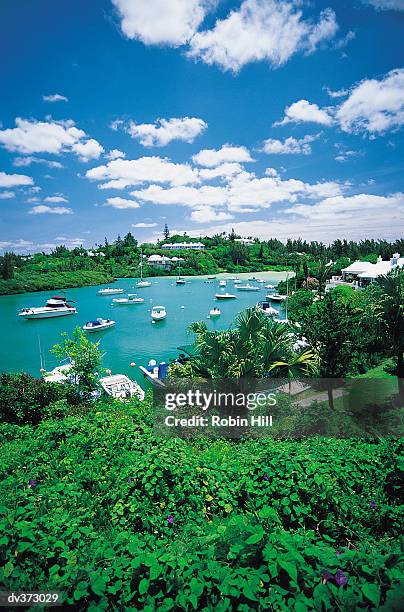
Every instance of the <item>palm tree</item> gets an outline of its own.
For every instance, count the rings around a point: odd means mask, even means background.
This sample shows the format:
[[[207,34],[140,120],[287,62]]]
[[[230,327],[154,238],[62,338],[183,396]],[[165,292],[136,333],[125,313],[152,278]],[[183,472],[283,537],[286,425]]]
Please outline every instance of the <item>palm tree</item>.
[[[404,269],[397,269],[386,275],[380,276],[375,280],[381,291],[379,307],[379,313],[383,323],[393,350],[393,354],[397,361],[397,375],[399,380],[400,396],[404,395],[404,290]]]

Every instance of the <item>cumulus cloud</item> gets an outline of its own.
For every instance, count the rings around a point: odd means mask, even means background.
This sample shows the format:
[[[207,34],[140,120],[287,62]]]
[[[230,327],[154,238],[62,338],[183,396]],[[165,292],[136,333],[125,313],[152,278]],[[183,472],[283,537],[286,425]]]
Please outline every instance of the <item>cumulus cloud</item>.
[[[224,144],[219,150],[211,149],[205,149],[200,151],[191,158],[196,164],[211,168],[227,162],[237,162],[241,163],[254,161],[251,157],[249,150],[243,146],[233,146],[229,144]]]
[[[216,211],[212,208],[208,207],[203,208],[194,210],[191,214],[191,220],[201,224],[210,222],[215,221],[222,221],[229,220],[235,218],[231,214],[224,212],[220,212]]]
[[[380,10],[391,10],[404,11],[404,0],[362,0],[362,3],[372,5],[375,9]]]
[[[110,160],[112,160],[126,157],[126,154],[118,149],[111,149],[106,155],[106,157]]]
[[[268,154],[302,154],[307,155],[311,154],[311,147],[310,143],[318,139],[320,135],[320,133],[312,135],[307,135],[300,139],[297,139],[293,137],[288,137],[283,141],[275,139],[268,139],[264,141],[263,147],[263,151]]]
[[[110,206],[114,208],[121,209],[135,209],[140,207],[140,204],[136,201],[120,197],[110,197],[109,199],[108,197],[104,206]]]
[[[153,222],[149,223],[145,222],[141,222],[133,224],[132,223],[132,227],[137,228],[150,228],[155,227],[159,224]]]
[[[328,96],[334,99],[336,98],[343,97],[347,96],[349,94],[349,90],[347,89],[342,89],[333,91],[328,87],[324,87],[323,89],[327,92]]]
[[[76,153],[84,161],[98,158],[103,151],[101,146],[95,139],[89,139],[84,131],[76,127],[73,120],[57,121],[51,119],[45,121],[28,120],[18,117],[14,120],[17,127],[0,130],[0,143],[9,151],[25,154],[40,153],[60,154],[68,151]]]
[[[313,52],[319,44],[333,37],[338,28],[334,12],[328,8],[321,12],[318,22],[314,23],[302,18],[302,12],[295,3],[282,0],[244,0],[238,10],[232,10],[225,19],[217,21],[211,30],[196,33],[190,43],[189,56],[199,59],[208,64],[215,64],[224,69],[236,72],[249,62],[266,61],[274,68],[284,65],[297,51]]]
[[[274,123],[274,126],[281,126],[292,122],[296,123],[307,122],[317,123],[325,126],[329,126],[333,124],[333,117],[329,114],[328,109],[321,109],[317,104],[309,103],[306,99],[302,99],[285,108],[285,117],[279,122]]]
[[[50,203],[66,203],[69,201],[63,196],[59,195],[55,195],[53,196],[49,196],[44,198],[44,201]]]
[[[63,101],[68,102],[68,98],[67,97],[60,94],[52,94],[50,95],[45,95],[43,96],[43,100],[47,102],[54,102]]]
[[[175,204],[197,208],[205,205],[209,206],[226,204],[227,195],[227,189],[224,187],[211,186],[205,185],[198,188],[186,186],[180,186],[165,189],[158,185],[151,185],[144,189],[131,192],[131,195],[142,200],[158,204]]]
[[[28,156],[24,157],[16,157],[13,161],[13,165],[16,167],[25,167],[29,166],[33,164],[42,164],[46,165],[51,168],[55,168],[59,169],[65,167],[61,163],[57,161],[40,158],[33,156]]]
[[[15,197],[15,193],[11,191],[2,191],[4,192],[0,192],[0,199],[11,199]]]
[[[239,173],[243,171],[243,167],[239,163],[233,162],[227,162],[212,168],[203,168],[198,171],[199,176],[204,180],[211,180],[217,178],[227,178]]]
[[[336,117],[343,131],[351,133],[368,132],[372,134],[381,133],[397,128],[404,123],[404,69],[397,69],[391,71],[381,79],[366,79],[353,88],[349,96],[337,110]]]
[[[29,214],[35,214],[33,215],[44,214],[55,214],[57,215],[72,214],[73,210],[71,208],[59,206],[54,206],[54,207],[46,205],[37,205],[28,210]]]
[[[182,118],[159,119],[153,124],[137,124],[133,121],[128,123],[127,130],[131,137],[137,139],[144,147],[162,147],[174,140],[184,141],[190,143],[207,128],[207,125],[202,119],[193,117],[186,117]]]
[[[100,188],[105,189],[113,188],[118,189],[124,189],[125,187],[138,185],[145,182],[168,183],[172,185],[183,185],[200,181],[197,172],[188,164],[180,164],[174,163],[165,158],[154,157],[143,157],[133,160],[118,159],[108,162],[108,164],[96,167],[91,169],[86,172],[86,177],[91,180],[101,182]]]
[[[148,45],[161,44],[176,47],[185,43],[192,37],[204,19],[207,12],[217,4],[216,0],[135,0],[112,0],[117,10],[121,20],[121,28],[124,35],[129,38],[139,40]]]
[[[33,178],[25,175],[17,174],[8,174],[1,171],[0,174],[0,187],[16,187],[20,186],[33,185]]]

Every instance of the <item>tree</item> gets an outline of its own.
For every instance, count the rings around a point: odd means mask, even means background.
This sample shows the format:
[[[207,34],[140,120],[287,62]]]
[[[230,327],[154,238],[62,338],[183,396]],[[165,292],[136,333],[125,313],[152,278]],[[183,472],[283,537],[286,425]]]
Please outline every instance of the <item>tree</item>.
[[[404,360],[403,356],[404,350],[404,270],[397,269],[387,275],[378,277],[376,282],[381,291],[379,306],[379,310],[389,343],[397,362],[397,375],[399,379],[400,389],[400,395],[403,395],[404,389]]]
[[[16,256],[11,252],[5,252],[3,256],[0,259],[0,274],[3,279],[6,280],[12,279],[14,275],[14,267]]]
[[[237,265],[248,261],[249,257],[249,251],[247,246],[243,243],[234,241],[235,242],[230,242],[228,249],[229,254],[233,263]]]
[[[131,232],[129,232],[124,236],[123,243],[125,247],[137,248],[137,241],[134,237]]]
[[[63,342],[53,346],[52,353],[62,360],[69,360],[72,365],[71,372],[74,384],[76,385],[78,393],[82,399],[87,400],[92,396],[93,392],[99,388],[98,377],[101,372],[102,353],[99,348],[99,342],[94,343],[90,341],[80,327],[76,327],[70,339],[66,333],[62,333]]]
[[[170,234],[170,233],[167,223],[166,223],[164,227],[163,236],[164,234],[164,239],[167,240],[169,238]]]

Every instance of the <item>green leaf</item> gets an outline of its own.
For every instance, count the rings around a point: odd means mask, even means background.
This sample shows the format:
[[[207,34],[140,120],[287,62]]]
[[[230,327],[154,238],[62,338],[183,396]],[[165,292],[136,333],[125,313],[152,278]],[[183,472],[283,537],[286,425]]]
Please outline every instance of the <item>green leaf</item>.
[[[14,566],[12,562],[10,560],[4,567],[4,575],[5,577],[9,577],[12,573],[14,569]]]
[[[250,536],[245,542],[247,544],[255,544],[259,542],[263,539],[265,533],[262,529],[261,531],[255,533]]]
[[[142,595],[146,593],[148,591],[149,585],[149,580],[148,580],[145,578],[144,578],[140,581],[138,589],[140,594]]]
[[[106,583],[104,579],[100,576],[97,576],[93,582],[92,580],[91,587],[92,589],[95,594],[101,596],[105,593],[106,587]]]
[[[279,558],[278,559],[278,565],[287,572],[287,573],[294,582],[297,582],[297,571],[296,564],[285,560],[281,557]]]
[[[377,607],[379,606],[380,600],[380,590],[378,586],[374,584],[368,583],[363,586],[362,587],[362,591],[366,598]]]

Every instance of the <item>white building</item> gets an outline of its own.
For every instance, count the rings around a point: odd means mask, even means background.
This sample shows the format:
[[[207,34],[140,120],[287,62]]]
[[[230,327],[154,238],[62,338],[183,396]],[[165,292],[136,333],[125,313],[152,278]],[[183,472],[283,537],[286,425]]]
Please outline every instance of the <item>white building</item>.
[[[326,291],[341,285],[350,286],[355,289],[360,289],[365,287],[374,281],[378,276],[385,275],[396,268],[404,268],[404,257],[400,257],[400,253],[395,253],[389,261],[384,261],[380,256],[375,264],[369,262],[355,261],[346,268],[342,269],[342,276],[334,276],[327,282]]]
[[[184,261],[183,258],[163,256],[157,254],[153,254],[148,257],[147,261],[148,265],[164,269],[168,269],[178,264],[179,262]]]
[[[189,250],[201,250],[205,248],[204,244],[200,242],[192,242],[188,243],[169,243],[161,245],[160,249],[169,250],[176,250],[180,249]]]
[[[238,242],[246,245],[250,245],[254,244],[254,240],[250,238],[235,238],[235,242]]]

